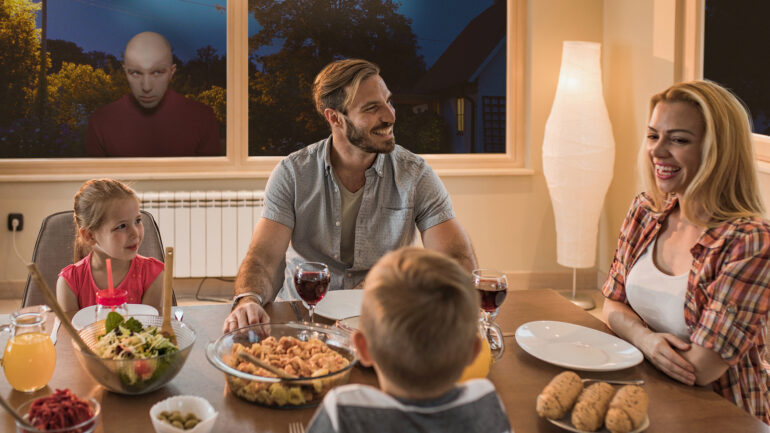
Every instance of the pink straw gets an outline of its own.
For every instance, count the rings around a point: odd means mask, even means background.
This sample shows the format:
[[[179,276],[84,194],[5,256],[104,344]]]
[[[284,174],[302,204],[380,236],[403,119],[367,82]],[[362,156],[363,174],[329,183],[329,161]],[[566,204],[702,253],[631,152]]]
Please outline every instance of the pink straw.
[[[113,281],[111,265],[111,259],[107,258],[106,260],[106,264],[108,280],[108,289],[111,290],[113,289]]]

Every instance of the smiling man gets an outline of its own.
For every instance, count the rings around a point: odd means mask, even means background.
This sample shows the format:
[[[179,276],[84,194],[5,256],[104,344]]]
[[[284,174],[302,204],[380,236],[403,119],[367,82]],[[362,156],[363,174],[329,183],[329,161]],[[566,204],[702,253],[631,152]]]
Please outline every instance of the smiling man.
[[[176,69],[169,43],[162,35],[152,32],[143,32],[134,36],[126,46],[123,66],[131,92],[120,99],[95,111],[89,120],[87,138],[87,152],[89,156],[132,157],[214,156],[223,155],[218,126],[213,110],[204,104],[190,100],[168,88]]]
[[[235,284],[233,311],[225,321],[223,329],[227,331],[253,323],[270,321],[262,306],[273,300],[279,292],[282,299],[298,299],[291,276],[298,263],[307,261],[324,262],[331,271],[330,290],[359,288],[369,269],[387,252],[413,243],[418,229],[425,247],[443,252],[454,258],[469,271],[476,267],[476,260],[469,238],[455,218],[447,191],[437,176],[422,158],[395,144],[393,129],[396,117],[390,93],[376,65],[364,60],[348,59],[334,62],[326,66],[315,79],[313,93],[316,109],[330,126],[331,136],[296,152],[283,159],[271,175],[266,188],[265,209],[255,228],[249,251],[240,268]]]

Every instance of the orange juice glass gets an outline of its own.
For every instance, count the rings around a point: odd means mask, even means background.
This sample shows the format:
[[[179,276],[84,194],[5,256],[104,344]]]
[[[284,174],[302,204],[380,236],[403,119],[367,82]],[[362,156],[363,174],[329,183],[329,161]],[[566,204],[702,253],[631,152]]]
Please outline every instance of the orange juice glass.
[[[11,386],[18,391],[31,392],[44,388],[52,376],[56,361],[56,355],[55,348],[49,336],[44,330],[45,318],[45,313],[51,310],[46,306],[35,306],[14,312],[11,316],[11,324],[0,327],[0,332],[8,331],[12,334],[5,348],[2,363],[5,376]]]
[[[481,348],[479,353],[470,365],[465,368],[458,382],[466,381],[471,379],[484,378],[489,374],[490,368],[493,360],[490,346],[486,338],[479,337],[481,344]]]

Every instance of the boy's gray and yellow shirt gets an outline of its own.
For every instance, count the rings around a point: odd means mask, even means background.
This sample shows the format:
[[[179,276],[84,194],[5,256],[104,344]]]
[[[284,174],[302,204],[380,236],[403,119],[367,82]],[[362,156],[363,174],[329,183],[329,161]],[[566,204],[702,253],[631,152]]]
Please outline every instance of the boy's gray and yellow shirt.
[[[434,400],[416,401],[397,399],[375,388],[358,384],[347,385],[333,389],[327,394],[309,426],[308,433],[398,432],[402,433],[419,432],[465,433],[506,433],[512,431],[505,411],[492,383],[486,379],[478,379],[461,383],[448,393]]]

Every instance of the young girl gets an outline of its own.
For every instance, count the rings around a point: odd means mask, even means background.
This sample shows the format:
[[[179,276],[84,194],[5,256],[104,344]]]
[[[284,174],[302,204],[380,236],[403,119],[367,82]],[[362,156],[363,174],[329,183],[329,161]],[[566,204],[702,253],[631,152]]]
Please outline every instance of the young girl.
[[[96,292],[108,288],[106,259],[110,258],[114,287],[127,290],[129,303],[145,303],[161,309],[163,273],[164,264],[154,258],[146,258],[136,253],[145,235],[139,205],[139,198],[133,190],[119,181],[105,178],[86,181],[74,197],[74,216],[77,232],[74,248],[74,264],[66,267],[60,272],[57,284],[57,299],[65,311],[73,311],[96,304]]]

